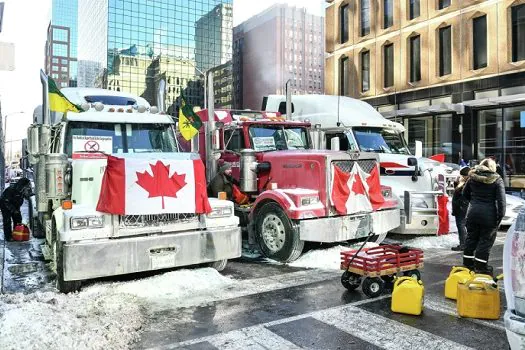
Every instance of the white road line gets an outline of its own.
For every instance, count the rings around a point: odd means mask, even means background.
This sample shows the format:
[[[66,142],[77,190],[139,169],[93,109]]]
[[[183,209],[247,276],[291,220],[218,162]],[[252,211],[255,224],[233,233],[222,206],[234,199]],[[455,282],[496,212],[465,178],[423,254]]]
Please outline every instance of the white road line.
[[[222,334],[208,340],[212,345],[222,350],[295,350],[297,349],[302,349],[299,347],[262,326],[258,326],[234,331]]]
[[[316,314],[314,318],[321,321],[368,342],[385,349],[412,349],[417,350],[440,349],[473,349],[466,346],[422,330],[404,324],[356,307],[350,305],[338,310],[334,310],[322,311]]]
[[[429,295],[425,295],[424,303],[424,307],[429,309],[453,316],[460,318],[457,313],[456,302],[452,300],[447,299],[443,296],[442,298],[435,296]],[[488,327],[490,327],[498,330],[505,331],[505,328],[503,319],[495,320],[491,321],[489,320],[485,320],[468,318],[469,321]]]

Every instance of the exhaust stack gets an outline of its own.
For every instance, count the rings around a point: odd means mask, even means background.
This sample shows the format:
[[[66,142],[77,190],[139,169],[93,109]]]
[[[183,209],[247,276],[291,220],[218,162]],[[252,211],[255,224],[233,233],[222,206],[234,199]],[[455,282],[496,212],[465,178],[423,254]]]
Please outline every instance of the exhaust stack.
[[[211,181],[217,172],[217,161],[214,156],[215,146],[214,148],[215,128],[214,95],[214,89],[213,72],[208,71],[207,82],[207,96],[208,110],[207,108],[208,116],[208,120],[205,126],[206,135],[205,139],[205,143],[207,158],[207,173],[208,181]]]

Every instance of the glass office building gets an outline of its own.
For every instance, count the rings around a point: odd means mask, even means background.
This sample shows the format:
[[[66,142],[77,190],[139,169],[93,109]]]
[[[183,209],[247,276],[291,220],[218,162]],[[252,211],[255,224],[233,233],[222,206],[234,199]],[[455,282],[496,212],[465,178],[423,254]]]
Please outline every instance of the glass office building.
[[[152,104],[156,104],[158,83],[162,78],[166,83],[166,91],[165,100],[168,111],[174,113],[178,105],[178,98],[183,92],[190,103],[204,107],[204,74],[207,70],[227,64],[231,61],[232,27],[233,20],[232,7],[232,0],[79,0],[79,40],[82,44],[79,48],[79,86],[108,88],[117,91],[125,91],[144,97]]]
[[[78,18],[77,0],[52,0],[52,17],[48,30],[46,46],[46,71],[56,82],[59,87],[77,86],[77,74]]]

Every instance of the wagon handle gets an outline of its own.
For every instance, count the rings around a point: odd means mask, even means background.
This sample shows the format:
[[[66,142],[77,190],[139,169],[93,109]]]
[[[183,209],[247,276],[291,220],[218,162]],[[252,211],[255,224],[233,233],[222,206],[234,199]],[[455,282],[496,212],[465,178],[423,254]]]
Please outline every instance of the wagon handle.
[[[373,235],[373,232],[369,232],[369,234],[363,243],[355,253],[352,257],[348,263],[348,267],[350,267],[351,264],[356,257]]]

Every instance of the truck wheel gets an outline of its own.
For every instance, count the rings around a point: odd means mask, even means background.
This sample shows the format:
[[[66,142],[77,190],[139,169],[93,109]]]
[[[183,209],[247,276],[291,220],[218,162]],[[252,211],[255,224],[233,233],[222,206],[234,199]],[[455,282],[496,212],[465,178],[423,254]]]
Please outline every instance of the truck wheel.
[[[63,248],[62,243],[58,238],[55,243],[55,262],[57,279],[56,284],[58,290],[62,293],[67,293],[79,291],[81,287],[81,281],[64,281],[64,269],[63,252]]]
[[[209,264],[209,268],[210,267],[220,272],[224,270],[227,264],[228,260],[226,259],[218,261]]]
[[[280,206],[275,203],[271,202],[263,205],[261,209],[256,213],[255,220],[255,227],[256,239],[263,254],[268,258],[282,262],[290,262],[296,260],[302,253],[304,246],[304,241],[300,240],[298,232],[294,229],[290,220]]]
[[[347,290],[352,291],[359,287],[361,283],[361,276],[354,273],[348,272],[350,271],[346,271],[342,274],[341,278],[341,282],[342,284]]]
[[[362,290],[364,294],[371,298],[374,298],[380,296],[384,289],[384,283],[382,279],[377,277],[372,278],[368,277],[364,279],[362,286]]]

